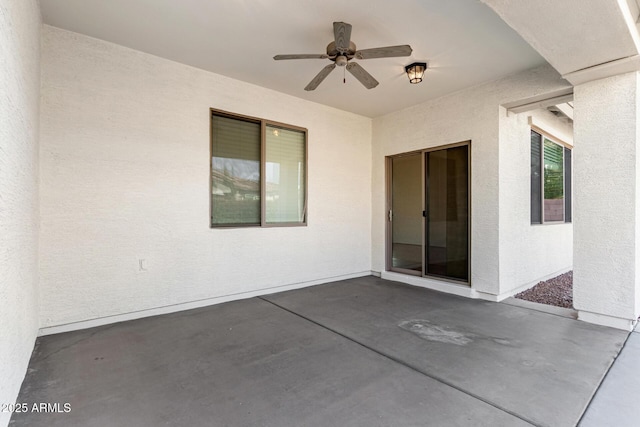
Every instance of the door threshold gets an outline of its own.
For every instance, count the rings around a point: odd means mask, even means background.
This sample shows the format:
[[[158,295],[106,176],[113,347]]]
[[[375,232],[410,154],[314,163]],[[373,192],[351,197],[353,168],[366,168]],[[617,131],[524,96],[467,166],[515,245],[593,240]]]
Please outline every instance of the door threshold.
[[[430,277],[424,277],[388,271],[383,271],[381,274],[381,278],[399,282],[415,286],[455,295],[476,299],[492,300],[481,293],[473,289],[469,285],[454,283],[449,280],[440,280]]]

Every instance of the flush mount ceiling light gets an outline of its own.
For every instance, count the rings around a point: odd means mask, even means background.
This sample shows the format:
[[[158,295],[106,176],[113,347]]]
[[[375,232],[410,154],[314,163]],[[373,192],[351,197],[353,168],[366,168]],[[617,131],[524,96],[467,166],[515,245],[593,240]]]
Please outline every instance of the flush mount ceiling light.
[[[405,66],[405,71],[410,81],[410,83],[415,84],[420,83],[423,79],[424,72],[427,68],[427,64],[423,62],[416,62],[409,65]]]

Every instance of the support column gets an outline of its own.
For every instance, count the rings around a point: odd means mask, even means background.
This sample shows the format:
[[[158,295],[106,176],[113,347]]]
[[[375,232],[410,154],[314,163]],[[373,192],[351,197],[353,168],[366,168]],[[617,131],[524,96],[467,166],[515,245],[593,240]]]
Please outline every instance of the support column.
[[[639,111],[640,73],[633,72],[581,84],[574,88],[574,128],[573,175],[574,183],[573,206],[574,240],[574,307],[579,311],[579,320],[630,330],[640,314],[640,140]]]

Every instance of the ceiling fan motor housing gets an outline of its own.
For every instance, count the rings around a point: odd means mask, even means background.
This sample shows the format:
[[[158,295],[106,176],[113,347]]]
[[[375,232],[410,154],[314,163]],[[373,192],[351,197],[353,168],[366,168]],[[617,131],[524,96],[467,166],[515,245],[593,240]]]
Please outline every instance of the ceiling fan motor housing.
[[[354,43],[350,41],[349,44],[349,48],[346,52],[341,52],[336,48],[336,44],[334,40],[333,42],[329,43],[326,50],[328,55],[331,57],[341,55],[347,56],[349,60],[350,59],[354,56],[357,49],[355,44]]]

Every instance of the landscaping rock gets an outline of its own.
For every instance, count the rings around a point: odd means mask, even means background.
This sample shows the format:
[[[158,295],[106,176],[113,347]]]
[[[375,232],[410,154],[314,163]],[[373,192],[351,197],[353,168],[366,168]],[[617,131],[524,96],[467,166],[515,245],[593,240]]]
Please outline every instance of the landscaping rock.
[[[533,287],[516,295],[515,298],[543,304],[566,308],[573,308],[573,293],[572,291],[573,277],[572,271],[539,283]]]

